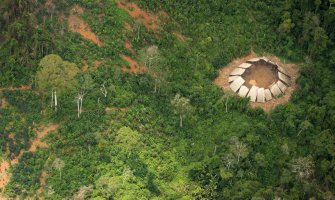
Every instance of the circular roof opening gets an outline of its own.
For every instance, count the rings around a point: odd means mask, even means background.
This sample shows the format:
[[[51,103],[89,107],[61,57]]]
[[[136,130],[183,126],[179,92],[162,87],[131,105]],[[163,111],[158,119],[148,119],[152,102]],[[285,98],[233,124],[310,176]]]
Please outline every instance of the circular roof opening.
[[[250,101],[255,102],[261,102],[261,103],[272,100],[273,97],[277,97],[284,94],[291,81],[288,72],[281,67],[277,64],[264,57],[260,58],[254,58],[247,61],[241,64],[232,71],[229,76],[229,80],[231,90],[232,90],[242,97],[250,97]]]

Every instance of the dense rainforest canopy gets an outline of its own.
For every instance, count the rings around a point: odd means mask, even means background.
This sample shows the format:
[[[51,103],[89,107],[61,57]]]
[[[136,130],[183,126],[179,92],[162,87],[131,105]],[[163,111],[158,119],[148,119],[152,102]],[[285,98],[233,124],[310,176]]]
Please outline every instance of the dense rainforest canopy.
[[[124,1],[106,0],[0,0],[0,199],[18,198],[23,199],[199,199],[335,199],[335,0],[196,0],[167,0],[163,1],[141,0]],[[246,55],[252,51],[260,55],[271,54],[299,66],[298,88],[293,93],[289,102],[278,106],[268,113],[259,108],[250,108],[248,98],[241,98],[217,87],[213,82],[220,69],[236,58]]]

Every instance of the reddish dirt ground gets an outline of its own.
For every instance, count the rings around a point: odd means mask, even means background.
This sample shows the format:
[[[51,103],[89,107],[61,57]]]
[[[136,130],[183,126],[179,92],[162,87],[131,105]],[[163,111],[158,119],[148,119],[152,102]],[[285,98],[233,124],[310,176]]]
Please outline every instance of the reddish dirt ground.
[[[40,187],[37,191],[38,196],[40,197],[41,193],[42,195],[44,188],[46,184],[46,180],[45,180],[48,175],[46,171],[43,170],[41,173],[40,177],[39,178],[40,183]],[[38,198],[40,199],[42,198]]]
[[[277,82],[279,78],[278,79],[278,75],[275,69],[271,69],[271,67],[267,65],[257,64],[255,65],[253,65],[245,71],[245,72],[242,76],[245,80],[246,81],[245,85],[250,88],[254,85],[260,87],[268,88],[271,84]]]
[[[22,91],[27,90],[31,90],[31,85],[22,85],[19,87],[11,87],[13,86],[7,87],[3,87],[1,88],[0,86],[0,91],[9,91],[20,90]]]
[[[271,55],[263,55],[268,58],[282,67],[290,74],[292,84],[286,90],[284,95],[283,95],[279,98],[263,103],[251,102],[249,102],[250,106],[254,108],[259,107],[263,109],[264,111],[268,112],[270,111],[278,105],[281,104],[287,103],[293,92],[297,87],[296,80],[298,78],[299,74],[299,69],[297,65],[295,64],[288,64],[284,61],[282,62],[278,57]],[[212,82],[216,85],[221,88],[225,91],[231,91],[228,81],[229,74],[239,65],[245,62],[250,59],[257,57],[262,57],[261,55],[257,55],[255,52],[251,51],[248,55],[235,59],[230,63],[219,71],[219,76]]]
[[[80,18],[77,16],[83,14],[84,10],[83,8],[77,5],[76,5],[70,10],[70,14],[68,20],[68,27],[71,31],[79,33],[80,35],[86,39],[91,41],[98,45],[100,48],[103,44],[102,41],[98,38],[96,34],[92,32],[92,31],[86,22],[84,21]]]
[[[9,181],[10,176],[8,172],[10,165],[8,161],[4,160],[2,160],[0,164],[0,192],[4,187],[5,186],[6,186]],[[0,195],[0,200],[2,199]]]
[[[82,71],[92,70],[96,70],[100,65],[102,62],[103,61],[95,61],[93,66],[91,67],[89,67],[87,63],[85,62],[87,61],[83,61],[84,65],[82,68]]]
[[[36,129],[37,135],[37,136],[31,143],[31,145],[28,151],[21,151],[19,155],[12,159],[10,162],[5,160],[2,160],[0,164],[0,191],[8,184],[11,175],[8,172],[10,165],[17,164],[20,157],[24,152],[35,152],[37,148],[38,147],[42,148],[46,148],[48,145],[40,140],[47,135],[50,131],[55,131],[60,126],[57,124],[50,124],[50,125],[43,127],[41,131],[37,131]],[[0,200],[6,200],[7,198],[3,196],[2,197],[0,193]]]
[[[138,7],[138,5],[134,3],[130,2],[120,1],[116,1],[118,6],[124,10],[132,17],[139,20],[148,30],[154,30],[158,28],[159,26],[159,22],[160,22],[158,17],[152,14],[150,14]],[[164,15],[164,12],[160,12],[160,15]]]
[[[121,58],[126,61],[128,62],[130,67],[125,66],[121,68],[122,71],[136,74],[141,73],[145,73],[147,70],[148,69],[144,67],[140,67],[137,62],[130,57],[125,55],[121,55]]]
[[[107,107],[106,109],[105,107],[105,112],[110,112],[115,110],[124,111],[128,110],[130,108],[128,107]]]
[[[136,53],[132,46],[132,45],[129,41],[125,41],[125,46],[132,54],[136,55]]]
[[[178,40],[183,42],[187,40],[187,37],[186,37],[179,32],[173,32],[173,33],[176,37]]]
[[[5,108],[7,106],[7,102],[5,97],[4,96],[1,100],[0,108]]]
[[[127,31],[134,32],[134,30],[132,26],[128,23],[125,23],[125,28]]]

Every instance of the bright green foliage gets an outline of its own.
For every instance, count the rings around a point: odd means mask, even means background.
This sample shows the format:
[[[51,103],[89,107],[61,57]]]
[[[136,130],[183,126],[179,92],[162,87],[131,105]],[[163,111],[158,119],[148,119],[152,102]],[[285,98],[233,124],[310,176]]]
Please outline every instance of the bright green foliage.
[[[32,84],[32,91],[2,91],[7,104],[0,107],[0,145],[2,158],[11,159],[18,155],[21,150],[28,150],[41,121],[60,124],[59,129],[42,140],[48,144],[47,148],[23,154],[18,164],[11,166],[12,177],[4,192],[10,197],[28,199],[213,199],[333,199],[335,192],[335,110],[335,73],[334,69],[335,41],[335,0],[295,0],[273,1],[253,0],[219,1],[169,0],[163,1],[141,0],[132,1],[151,15],[164,16],[158,20],[159,27],[155,31],[145,28],[142,20],[130,16],[113,1],[108,0],[90,1],[38,1],[6,0],[0,4],[0,85]],[[298,86],[287,103],[278,106],[268,113],[248,106],[248,99],[232,95],[212,83],[219,69],[236,58],[246,55],[252,50],[259,54],[276,54],[282,61],[299,63],[300,76],[297,81]],[[86,22],[103,43],[101,47],[67,29],[68,12],[76,4],[84,8],[84,13],[78,16]],[[51,99],[40,99],[38,92],[47,94],[53,89],[63,94],[56,97],[61,102],[52,114],[46,112],[43,105]],[[141,74],[124,73],[119,68],[128,64],[120,55],[126,55],[137,61],[140,66],[146,65],[148,72]],[[84,96],[82,114],[77,119],[76,96]],[[96,60],[101,62],[101,66],[78,73],[84,62],[93,67]],[[39,179],[42,171],[46,172],[45,186],[40,190],[41,183]],[[135,51],[125,48],[125,41],[129,41]],[[126,23],[132,27],[133,31],[124,28]],[[181,123],[176,127],[177,115]],[[40,197],[36,197],[37,191],[41,191]],[[64,162],[55,162],[59,157]]]
[[[130,153],[131,152],[135,150],[140,148],[142,143],[141,142],[141,134],[140,134],[136,131],[134,131],[128,127],[121,127],[117,132],[116,138],[115,139],[115,143],[125,150]]]
[[[184,126],[183,125],[183,119],[190,114],[193,110],[193,108],[190,103],[190,100],[186,98],[181,96],[180,94],[176,94],[174,98],[174,99],[171,100],[171,104],[173,108],[174,113],[178,115],[179,115],[180,119],[180,127]]]
[[[57,90],[60,92],[62,92],[75,89],[77,82],[74,78],[79,71],[75,64],[67,61],[63,61],[61,57],[57,55],[51,54],[46,56],[40,61],[39,65],[39,69],[36,75],[36,81],[38,88],[41,92],[47,92],[53,90]]]

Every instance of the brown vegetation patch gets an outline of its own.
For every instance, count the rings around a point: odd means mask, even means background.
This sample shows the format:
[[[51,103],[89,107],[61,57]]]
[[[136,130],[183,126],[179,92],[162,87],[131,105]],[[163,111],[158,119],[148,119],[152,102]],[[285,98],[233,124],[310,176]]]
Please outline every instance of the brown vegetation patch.
[[[105,112],[108,112],[106,113],[117,110],[120,111],[126,111],[130,108],[128,107],[107,107],[106,109],[105,107]]]
[[[10,165],[8,161],[4,160],[2,160],[0,164],[0,189],[2,189],[8,184],[10,177],[9,173],[8,172],[8,171],[10,167]],[[1,197],[0,195],[0,199],[2,199]]]
[[[134,32],[134,30],[132,26],[128,23],[125,23],[125,28],[127,31]]]
[[[294,90],[297,88],[296,79],[298,78],[299,74],[299,69],[297,65],[295,64],[287,64],[284,59],[283,63],[278,57],[271,55],[263,55],[265,56],[271,60],[271,61],[276,63],[283,68],[290,74],[291,82],[290,86],[289,86],[285,92],[285,94],[278,98],[277,99],[275,98],[269,101],[264,103],[250,102],[251,107],[256,108],[254,107],[259,107],[263,109],[264,111],[268,112],[277,106],[277,105],[287,103]],[[261,55],[257,55],[255,52],[251,51],[248,55],[235,59],[230,63],[219,71],[219,76],[214,80],[214,84],[218,86],[224,90],[225,91],[231,91],[228,80],[229,75],[236,67],[250,59],[257,57],[261,57]]]
[[[276,82],[279,80],[278,75],[278,71],[273,67],[268,64],[259,63],[255,63],[249,68],[244,72],[242,76],[246,82],[245,85],[249,88],[250,88],[254,85],[259,87],[268,88],[271,84]]]
[[[178,40],[183,42],[187,40],[187,37],[186,37],[179,32],[173,32],[173,33],[176,37]]]
[[[68,18],[68,27],[71,31],[79,33],[80,35],[86,39],[91,41],[98,45],[100,47],[101,47],[103,43],[100,40],[95,33],[93,33],[87,23],[80,18],[79,19],[78,15],[83,14],[84,10],[83,8],[77,5],[76,5],[70,10],[70,14]]]
[[[125,55],[121,55],[121,58],[129,63],[129,67],[125,66],[121,68],[122,70],[122,71],[136,74],[141,73],[143,73],[147,71],[147,68],[145,67],[140,67],[137,62],[130,57]]]
[[[118,6],[124,10],[132,17],[135,19],[139,20],[148,30],[154,30],[158,28],[159,26],[159,22],[160,22],[158,17],[152,14],[150,14],[138,7],[138,5],[134,3],[130,2],[120,1],[121,0],[117,1],[116,1]]]
[[[0,108],[5,108],[7,106],[7,102],[5,97],[4,96],[1,100],[1,103]]]
[[[136,53],[132,46],[132,45],[129,41],[125,41],[125,46],[132,54],[136,55]]]
[[[31,145],[28,151],[24,151],[22,150],[19,155],[15,157],[9,162],[5,160],[2,160],[0,164],[0,190],[4,190],[3,189],[8,183],[10,179],[10,175],[8,172],[10,165],[17,164],[19,159],[22,155],[23,153],[28,152],[35,152],[37,148],[37,147],[46,148],[47,146],[47,144],[46,143],[41,141],[41,139],[47,135],[50,131],[54,131],[60,126],[57,124],[52,124],[42,128],[40,131],[36,130],[37,134],[37,136],[31,143]],[[0,200],[2,199],[6,199],[5,197],[1,197],[0,195]]]
[[[42,170],[42,171],[39,178],[40,186],[40,187],[37,191],[37,193],[39,197],[39,199],[41,199],[40,195],[42,194],[46,184],[46,180],[45,180],[48,174],[47,173],[45,170]]]
[[[0,87],[0,91],[12,91],[19,90],[23,91],[27,90],[31,90],[31,85],[22,85],[18,87],[9,86],[11,87]]]
[[[83,70],[81,71],[85,71],[84,72],[88,70],[95,70],[99,67],[102,62],[103,61],[97,61],[99,60],[95,61],[94,60],[94,65],[90,67],[88,65],[85,60],[84,62],[83,60],[84,65],[81,69]]]

